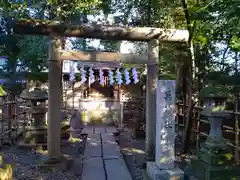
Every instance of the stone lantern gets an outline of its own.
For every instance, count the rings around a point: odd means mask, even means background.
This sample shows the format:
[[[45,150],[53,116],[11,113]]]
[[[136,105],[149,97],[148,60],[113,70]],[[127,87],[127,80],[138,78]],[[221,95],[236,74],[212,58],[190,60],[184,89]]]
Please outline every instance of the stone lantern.
[[[194,176],[199,179],[208,180],[214,180],[212,179],[220,180],[224,180],[234,178],[238,175],[236,175],[237,169],[235,165],[234,167],[233,155],[231,154],[231,150],[227,144],[227,140],[223,138],[221,128],[222,124],[222,120],[230,120],[230,113],[226,112],[226,105],[227,95],[229,91],[227,88],[223,88],[210,86],[206,86],[208,87],[203,88],[200,93],[200,97],[203,101],[204,107],[201,113],[201,115],[205,116],[209,121],[210,127],[210,131],[208,136],[205,142],[201,145],[200,149],[197,154],[198,159],[192,159],[189,167],[187,168],[186,173]]]
[[[21,94],[20,97],[24,100],[30,101],[30,111],[33,122],[30,127],[28,127],[27,126],[25,135],[24,140],[20,145],[21,146],[36,146],[41,147],[46,144],[46,138],[47,132],[46,121],[45,121],[47,109],[46,106],[46,101],[48,98],[48,93],[40,88],[38,87],[37,87],[32,90],[28,89],[24,90]]]

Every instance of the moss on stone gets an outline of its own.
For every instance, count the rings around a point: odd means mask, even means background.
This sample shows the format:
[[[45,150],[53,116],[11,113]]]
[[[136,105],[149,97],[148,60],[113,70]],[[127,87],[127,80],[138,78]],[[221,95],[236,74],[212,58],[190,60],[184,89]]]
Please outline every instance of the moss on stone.
[[[0,86],[0,97],[6,96],[7,94],[7,92],[2,88],[4,87]]]
[[[205,98],[214,98],[212,99],[217,98],[215,99],[222,98],[227,98],[229,93],[229,89],[227,87],[223,87],[210,85],[208,86],[207,86],[203,88],[202,89],[200,92],[200,97],[204,99]]]

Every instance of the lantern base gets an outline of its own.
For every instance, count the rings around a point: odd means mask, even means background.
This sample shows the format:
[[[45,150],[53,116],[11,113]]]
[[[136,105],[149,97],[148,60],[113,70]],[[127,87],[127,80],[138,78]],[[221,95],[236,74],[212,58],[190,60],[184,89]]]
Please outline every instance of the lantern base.
[[[39,144],[46,143],[47,141],[47,129],[46,127],[42,127],[36,128],[31,127],[26,129],[26,133],[24,139],[25,143],[34,144]]]
[[[47,148],[47,144],[43,143],[42,144],[38,143],[26,143],[25,141],[21,141],[19,142],[17,147],[23,149],[31,149],[42,150],[46,150]]]
[[[197,178],[199,179],[208,180],[225,180],[230,179],[234,177],[240,176],[240,167],[235,166],[234,163],[233,157],[231,153],[231,151],[227,144],[227,142],[224,138],[220,137],[208,136],[207,140],[206,141],[202,146],[200,150],[197,154],[198,159],[193,159],[190,164],[185,171],[187,175],[192,175]]]
[[[231,149],[228,147],[227,142],[228,141],[221,137],[220,138],[216,137],[208,136],[207,140],[206,141],[202,146],[200,150],[197,154],[199,160],[204,162],[208,164],[215,165],[226,165],[233,164],[234,162],[233,156],[231,153]]]
[[[46,170],[47,171],[52,168],[60,168],[66,170],[70,170],[73,166],[75,162],[74,161],[71,157],[67,157],[62,155],[60,158],[47,158],[40,161],[39,162],[37,166],[39,168],[42,170]],[[79,164],[78,168],[79,166],[79,170],[80,172],[82,168]]]
[[[42,126],[37,128],[35,127],[30,127],[26,128],[26,132],[24,138],[18,143],[18,147],[21,148],[38,149],[46,149],[47,147],[47,128],[44,126]]]
[[[236,179],[240,178],[240,167],[239,167],[232,165],[214,165],[208,164],[205,162],[201,161],[198,159],[193,159],[189,165],[185,170],[186,179],[187,178],[193,177],[199,180],[221,180]]]

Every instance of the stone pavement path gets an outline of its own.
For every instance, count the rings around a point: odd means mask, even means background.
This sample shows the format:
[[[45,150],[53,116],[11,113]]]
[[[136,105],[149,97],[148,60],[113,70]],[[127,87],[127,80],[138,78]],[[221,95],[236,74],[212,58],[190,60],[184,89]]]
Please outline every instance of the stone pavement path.
[[[131,174],[128,170],[122,155],[119,147],[115,140],[114,133],[118,132],[115,127],[92,126],[88,126],[83,129],[82,133],[88,134],[87,140],[84,153],[83,162],[82,180],[132,180]]]

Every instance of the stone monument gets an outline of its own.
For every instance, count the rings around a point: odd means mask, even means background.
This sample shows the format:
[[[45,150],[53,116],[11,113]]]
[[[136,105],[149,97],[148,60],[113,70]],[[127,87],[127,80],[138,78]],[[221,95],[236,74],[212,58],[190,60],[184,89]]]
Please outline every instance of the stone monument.
[[[156,113],[156,141],[155,158],[155,162],[147,162],[147,170],[148,176],[154,180],[165,180],[176,179],[181,180],[184,178],[184,174],[182,170],[178,168],[176,168],[174,163],[175,159],[175,155],[174,148],[176,134],[175,131],[175,80],[159,80],[157,86],[157,98],[156,102],[157,108]]]

